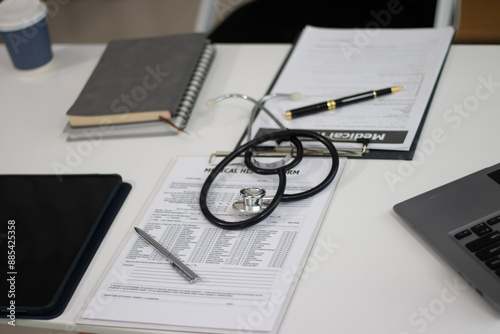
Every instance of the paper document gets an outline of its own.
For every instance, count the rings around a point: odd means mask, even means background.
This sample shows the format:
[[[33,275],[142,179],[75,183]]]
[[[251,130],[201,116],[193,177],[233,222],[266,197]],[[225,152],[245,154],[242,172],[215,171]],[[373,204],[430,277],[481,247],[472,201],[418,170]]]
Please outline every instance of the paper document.
[[[343,158],[335,181],[322,192],[306,200],[280,204],[270,217],[254,226],[240,230],[224,230],[208,222],[200,211],[198,202],[201,186],[212,168],[205,157],[183,157],[178,159],[146,208],[137,226],[145,231],[201,277],[201,281],[191,285],[169,265],[165,258],[143,239],[134,233],[119,253],[109,271],[104,277],[93,297],[82,313],[78,322],[100,325],[212,332],[272,332],[277,329],[315,238],[344,165]],[[240,188],[252,186],[263,187],[271,197],[277,187],[278,179],[276,175],[257,175],[243,165],[228,165],[217,178],[208,195],[210,211],[224,220],[249,218],[233,211],[232,203],[240,198]],[[331,165],[330,158],[306,158],[287,174],[287,193],[296,193],[310,188],[318,183],[327,175]]]
[[[300,92],[304,98],[296,102],[286,98],[272,99],[265,104],[287,128],[316,130],[328,137],[344,140],[370,139],[368,148],[375,149],[408,151],[430,101],[455,30],[450,27],[435,29],[382,29],[378,30],[315,28],[306,26],[272,89],[272,93],[283,93]],[[382,89],[402,85],[402,90],[392,94],[287,121],[284,111],[369,91]],[[260,113],[254,124],[254,134],[259,129],[278,128],[265,113]],[[344,143],[335,145],[339,147],[345,147]]]

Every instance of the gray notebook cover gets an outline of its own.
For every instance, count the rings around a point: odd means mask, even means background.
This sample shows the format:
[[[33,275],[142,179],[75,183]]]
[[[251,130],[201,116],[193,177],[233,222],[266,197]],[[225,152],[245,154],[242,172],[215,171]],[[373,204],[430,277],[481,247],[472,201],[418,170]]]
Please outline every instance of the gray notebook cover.
[[[111,41],[108,45],[92,74],[73,105],[67,113],[68,115],[83,116],[90,116],[147,111],[170,110],[174,117],[207,42],[206,37],[203,33],[193,33],[140,39]]]

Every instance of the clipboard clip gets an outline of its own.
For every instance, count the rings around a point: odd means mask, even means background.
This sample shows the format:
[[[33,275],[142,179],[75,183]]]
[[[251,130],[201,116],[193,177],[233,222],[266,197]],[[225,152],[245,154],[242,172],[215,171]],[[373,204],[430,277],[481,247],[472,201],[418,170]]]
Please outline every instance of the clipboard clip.
[[[253,157],[276,158],[284,158],[290,155],[290,151],[292,157],[296,157],[296,151],[295,147],[287,147],[276,145],[274,147],[268,146],[262,146],[257,150],[253,150]],[[369,139],[345,140],[339,139],[332,142],[348,142],[361,144],[361,147],[336,149],[340,157],[345,157],[358,158],[362,157],[365,153],[369,153],[370,150],[368,149]],[[309,157],[329,157],[330,155],[329,151],[323,147],[304,147],[304,156]],[[209,161],[209,165],[217,165],[216,158],[223,158],[227,156],[232,152],[229,151],[217,151],[211,154]],[[300,140],[307,141],[305,137]],[[241,163],[233,163],[237,165]],[[245,155],[241,154],[242,158]]]

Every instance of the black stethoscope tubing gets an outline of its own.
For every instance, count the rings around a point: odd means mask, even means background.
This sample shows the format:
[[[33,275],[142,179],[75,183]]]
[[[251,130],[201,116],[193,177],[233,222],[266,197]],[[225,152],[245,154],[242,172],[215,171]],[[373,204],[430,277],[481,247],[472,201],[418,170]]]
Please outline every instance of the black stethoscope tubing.
[[[249,227],[260,222],[269,216],[281,201],[286,202],[304,199],[314,195],[320,192],[328,186],[334,179],[337,173],[339,165],[339,159],[337,151],[332,142],[323,136],[316,132],[305,130],[295,130],[291,129],[274,132],[254,139],[238,147],[220,162],[211,172],[207,178],[201,189],[199,202],[202,213],[210,222],[224,229],[239,229]],[[207,199],[209,190],[212,184],[221,171],[233,160],[245,151],[245,163],[249,169],[259,174],[277,174],[279,178],[279,186],[273,199],[266,209],[248,219],[236,222],[231,222],[225,221],[213,215],[207,205]],[[304,137],[313,139],[322,143],[329,151],[332,161],[332,166],[327,176],[319,184],[312,188],[303,192],[292,194],[285,194],[286,182],[286,171],[296,166],[303,159],[303,147],[298,137]],[[256,166],[251,161],[253,148],[262,143],[271,140],[290,140],[296,147],[297,152],[295,158],[289,163],[281,167],[270,169],[261,168]]]

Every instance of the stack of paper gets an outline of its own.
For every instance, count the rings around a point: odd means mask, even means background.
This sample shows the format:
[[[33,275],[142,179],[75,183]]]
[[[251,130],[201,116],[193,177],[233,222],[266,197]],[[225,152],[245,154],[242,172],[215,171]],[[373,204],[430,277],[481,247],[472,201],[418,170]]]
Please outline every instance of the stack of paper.
[[[141,238],[133,234],[119,254],[80,319],[81,323],[142,328],[156,328],[177,330],[239,332],[249,331],[272,332],[277,329],[314,241],[344,164],[343,159],[336,180],[326,189],[312,198],[296,202],[281,203],[269,218],[253,227],[241,230],[224,230],[208,222],[201,213],[198,202],[200,188],[211,169],[207,158],[183,157],[178,160],[145,211],[138,225],[200,276],[201,282],[190,284],[171,267],[163,256]],[[276,175],[265,176],[254,174],[245,165],[232,165],[227,167],[215,181],[209,194],[210,211],[227,221],[232,218],[246,219],[233,211],[232,203],[240,198],[239,189],[250,186],[264,187],[271,197],[277,187],[278,179]],[[329,172],[331,164],[330,159],[306,159],[287,175],[287,194],[303,191],[319,183]]]

